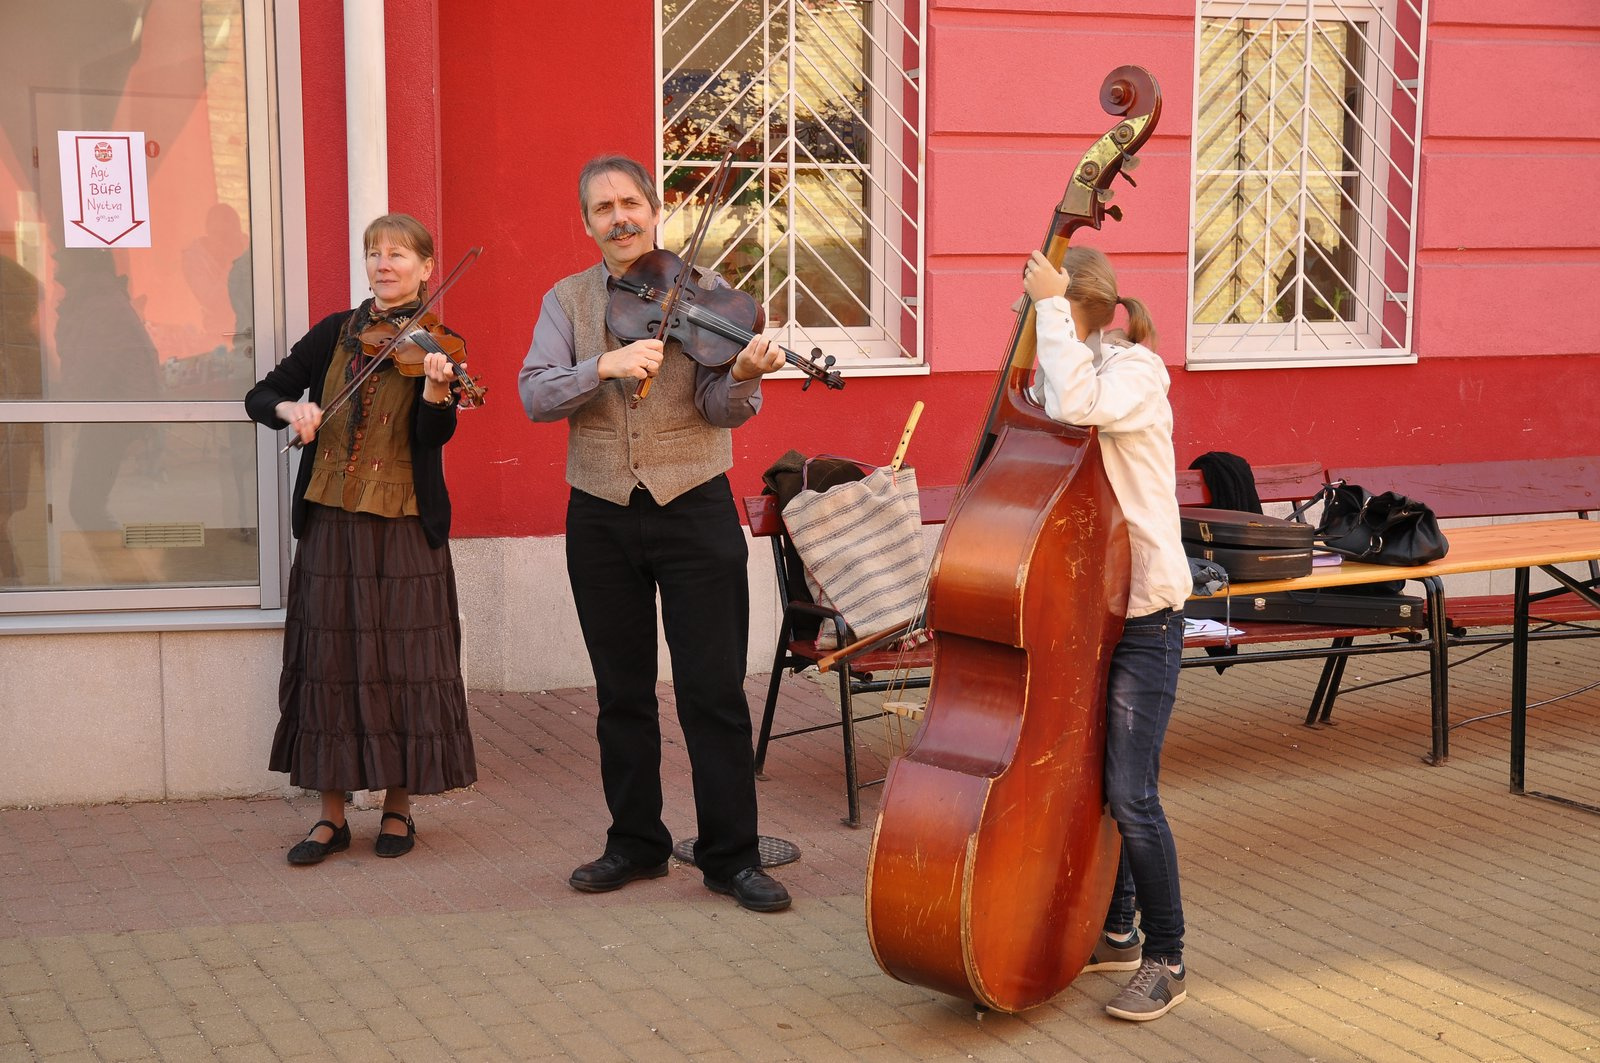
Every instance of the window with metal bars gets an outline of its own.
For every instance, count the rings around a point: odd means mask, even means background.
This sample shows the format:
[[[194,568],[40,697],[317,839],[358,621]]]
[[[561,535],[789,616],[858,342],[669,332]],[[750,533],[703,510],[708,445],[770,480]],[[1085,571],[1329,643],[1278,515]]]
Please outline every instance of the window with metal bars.
[[[1411,296],[1414,273],[1416,188],[1425,0],[1286,0],[1276,3],[1199,0],[1194,187],[1192,212],[1189,364],[1194,367],[1411,362]]]
[[[847,365],[898,367],[921,363],[922,159],[923,100],[920,85],[924,0],[660,0],[660,176],[663,200],[662,247],[683,251],[704,210],[711,179],[724,152],[733,147],[735,169],[727,198],[714,214],[696,265],[718,269],[729,283],[755,296],[780,343],[805,353],[816,347]]]

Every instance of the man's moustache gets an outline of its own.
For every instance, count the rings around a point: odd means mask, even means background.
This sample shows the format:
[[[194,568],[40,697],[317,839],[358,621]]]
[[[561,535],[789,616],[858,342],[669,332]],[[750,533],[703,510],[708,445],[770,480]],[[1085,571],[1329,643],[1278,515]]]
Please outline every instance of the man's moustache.
[[[609,229],[606,236],[606,240],[614,240],[626,236],[644,233],[644,228],[632,223],[618,223]]]

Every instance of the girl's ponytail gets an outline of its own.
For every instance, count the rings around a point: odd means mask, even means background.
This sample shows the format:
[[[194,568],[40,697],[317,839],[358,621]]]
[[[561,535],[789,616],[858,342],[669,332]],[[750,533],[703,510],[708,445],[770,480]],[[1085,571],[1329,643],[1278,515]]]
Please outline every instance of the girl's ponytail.
[[[1144,303],[1137,298],[1121,297],[1118,301],[1124,308],[1128,320],[1127,333],[1130,340],[1153,350],[1155,349],[1156,335],[1152,317]]]

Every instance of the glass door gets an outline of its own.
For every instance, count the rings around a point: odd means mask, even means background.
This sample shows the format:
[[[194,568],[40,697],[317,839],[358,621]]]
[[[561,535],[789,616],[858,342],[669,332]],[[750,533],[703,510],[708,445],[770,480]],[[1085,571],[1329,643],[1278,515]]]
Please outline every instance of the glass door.
[[[0,4],[0,376],[0,613],[57,609],[261,603],[256,427],[245,419],[241,399],[255,378],[257,317],[271,318],[272,308],[255,306],[257,249],[252,230],[252,138],[248,112],[264,103],[247,97],[249,48],[264,63],[265,44],[247,39],[246,26],[264,24],[260,4],[244,0],[56,0]]]

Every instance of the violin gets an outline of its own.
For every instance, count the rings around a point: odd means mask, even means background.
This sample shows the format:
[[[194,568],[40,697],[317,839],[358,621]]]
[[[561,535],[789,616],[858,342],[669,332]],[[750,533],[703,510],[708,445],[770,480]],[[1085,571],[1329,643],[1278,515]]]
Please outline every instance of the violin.
[[[740,351],[765,328],[764,312],[752,295],[732,287],[705,288],[690,275],[691,269],[676,253],[656,248],[637,259],[622,277],[608,277],[607,329],[623,343],[649,338],[677,338],[685,353],[702,366],[723,371],[729,369]],[[843,389],[844,381],[832,367],[837,360],[815,348],[808,358],[782,347],[786,362],[808,376],[801,390],[820,380],[830,389]]]
[[[424,359],[428,353],[443,354],[449,361],[455,376],[452,385],[457,391],[461,409],[470,409],[483,406],[488,386],[478,384],[467,373],[461,358],[465,352],[465,340],[447,328],[432,313],[426,313],[415,319],[402,322],[389,318],[379,319],[360,332],[358,338],[364,354],[371,359],[377,357],[386,350],[401,376],[414,377],[422,376]],[[408,326],[402,335],[402,325]]]
[[[966,483],[949,514],[930,572],[926,618],[936,657],[924,719],[913,745],[892,764],[886,779],[867,869],[867,929],[874,956],[889,975],[1013,1013],[1048,1001],[1074,979],[1093,952],[1110,899],[1121,845],[1117,825],[1104,809],[1105,691],[1109,659],[1122,630],[1131,564],[1126,524],[1106,475],[1095,430],[1054,422],[1026,394],[1037,353],[1033,305],[1024,299]],[[1118,121],[1080,160],[1046,232],[1043,251],[1058,268],[1074,230],[1120,216],[1108,184],[1136,161],[1132,156],[1154,131],[1162,97],[1148,71],[1126,65],[1113,70],[1101,86],[1100,103]]]
[[[386,322],[370,327],[358,336],[369,359],[325,405],[322,412],[324,422],[346,406],[364,383],[377,371],[395,348],[404,345],[415,345],[415,353],[406,360],[396,359],[395,363],[404,376],[422,376],[421,362],[427,353],[444,353],[449,357],[458,383],[470,384],[470,391],[464,389],[460,394],[474,405],[481,404],[486,390],[467,379],[463,367],[446,349],[442,340],[447,337],[456,353],[464,353],[464,341],[446,329],[430,312],[446,292],[470,267],[482,253],[483,248],[479,246],[470,249],[425,301],[401,323]],[[299,437],[292,435],[279,454],[306,445]],[[386,324],[391,334],[379,339],[376,330]],[[365,341],[370,333],[374,336],[375,345],[368,349]],[[407,361],[415,367],[409,373],[406,369]],[[423,319],[431,321],[431,326],[421,326]],[[462,407],[471,408],[466,401]]]

